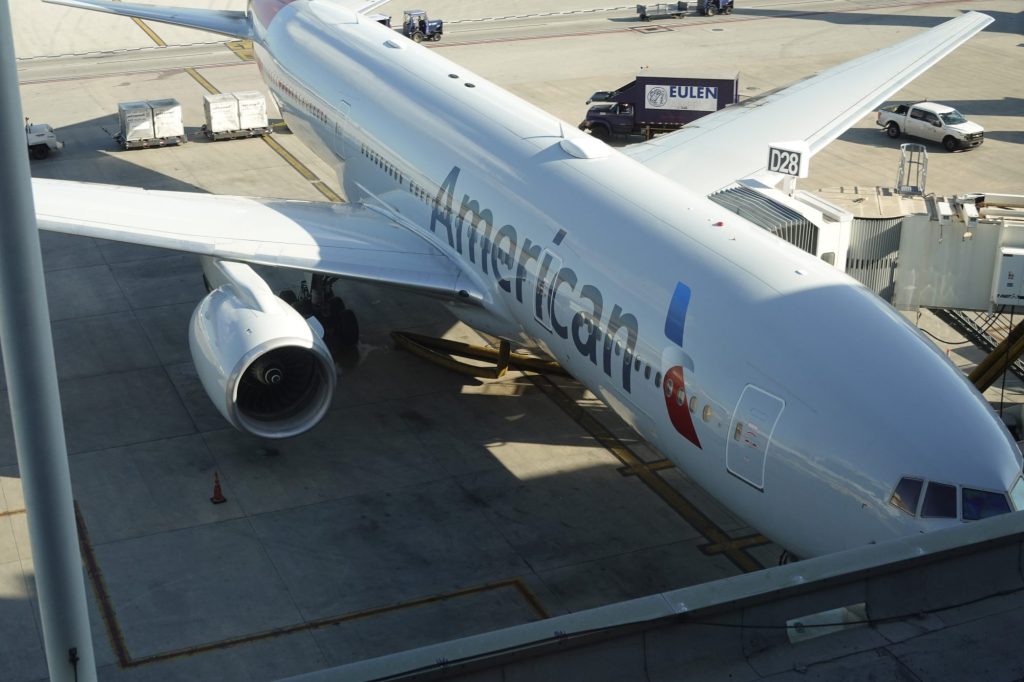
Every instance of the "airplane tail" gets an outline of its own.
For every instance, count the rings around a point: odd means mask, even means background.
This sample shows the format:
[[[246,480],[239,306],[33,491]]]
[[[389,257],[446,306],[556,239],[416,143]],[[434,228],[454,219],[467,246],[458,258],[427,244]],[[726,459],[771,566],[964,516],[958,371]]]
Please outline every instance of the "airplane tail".
[[[212,32],[240,39],[251,39],[254,34],[248,11],[232,11],[156,6],[100,0],[42,0],[48,3],[155,21]]]

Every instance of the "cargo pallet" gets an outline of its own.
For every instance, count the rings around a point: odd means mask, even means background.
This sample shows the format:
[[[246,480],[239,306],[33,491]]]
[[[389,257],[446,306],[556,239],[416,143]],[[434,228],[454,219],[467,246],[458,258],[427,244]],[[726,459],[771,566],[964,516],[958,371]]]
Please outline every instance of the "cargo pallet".
[[[187,143],[187,137],[184,135],[159,138],[146,138],[142,139],[128,140],[122,135],[118,134],[115,139],[123,150],[180,145]]]
[[[227,131],[211,132],[205,123],[202,127],[202,133],[208,140],[213,141],[267,136],[273,133],[272,127],[268,126],[257,128],[242,129]]]

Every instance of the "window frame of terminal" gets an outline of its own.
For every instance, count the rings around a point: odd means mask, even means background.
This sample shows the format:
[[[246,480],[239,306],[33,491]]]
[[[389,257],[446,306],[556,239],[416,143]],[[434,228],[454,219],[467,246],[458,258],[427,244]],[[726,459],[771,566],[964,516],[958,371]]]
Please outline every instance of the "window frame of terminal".
[[[933,481],[917,476],[902,476],[888,499],[890,505],[915,518],[942,518],[959,520],[963,522],[981,520],[989,517],[1024,509],[1024,478],[1020,477],[1009,492],[1005,492],[955,484]],[[994,514],[982,515],[972,518],[965,516],[964,496],[967,491],[984,495],[1001,497],[1007,510]],[[956,510],[952,516],[945,514],[925,514],[924,510],[928,492],[934,486],[937,491],[939,486],[953,489]],[[901,493],[901,486],[919,484],[913,494],[913,506]],[[909,497],[908,491],[903,491]]]

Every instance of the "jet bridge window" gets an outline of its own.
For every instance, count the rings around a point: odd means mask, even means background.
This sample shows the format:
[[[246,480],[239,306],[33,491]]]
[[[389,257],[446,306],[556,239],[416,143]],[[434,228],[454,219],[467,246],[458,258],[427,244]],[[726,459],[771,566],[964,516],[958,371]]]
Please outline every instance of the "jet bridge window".
[[[933,482],[929,481],[921,511],[921,517],[942,518],[957,518],[957,490],[955,486]]]
[[[913,517],[916,512],[923,484],[923,480],[914,478],[905,477],[900,480],[889,502]]]
[[[1005,494],[963,487],[962,492],[962,516],[964,520],[977,520],[1011,512],[1010,506]]]

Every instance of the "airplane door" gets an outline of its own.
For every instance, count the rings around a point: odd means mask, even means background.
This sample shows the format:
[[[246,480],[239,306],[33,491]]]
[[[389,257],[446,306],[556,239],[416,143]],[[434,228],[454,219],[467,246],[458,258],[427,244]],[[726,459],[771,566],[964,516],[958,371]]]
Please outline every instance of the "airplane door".
[[[342,160],[346,160],[345,141],[345,130],[348,126],[349,122],[350,104],[344,100],[339,100],[337,108],[339,117],[335,125],[335,132],[332,144],[332,149],[336,156]]]
[[[524,300],[530,301],[536,320],[548,330],[552,330],[551,322],[553,301],[552,290],[557,276],[563,265],[562,258],[545,249],[538,261],[528,268]]]
[[[784,401],[777,397],[753,385],[747,384],[733,415],[727,442],[726,457],[727,470],[734,475],[758,489],[764,490],[764,475],[766,459],[771,442],[772,434],[784,407]]]

